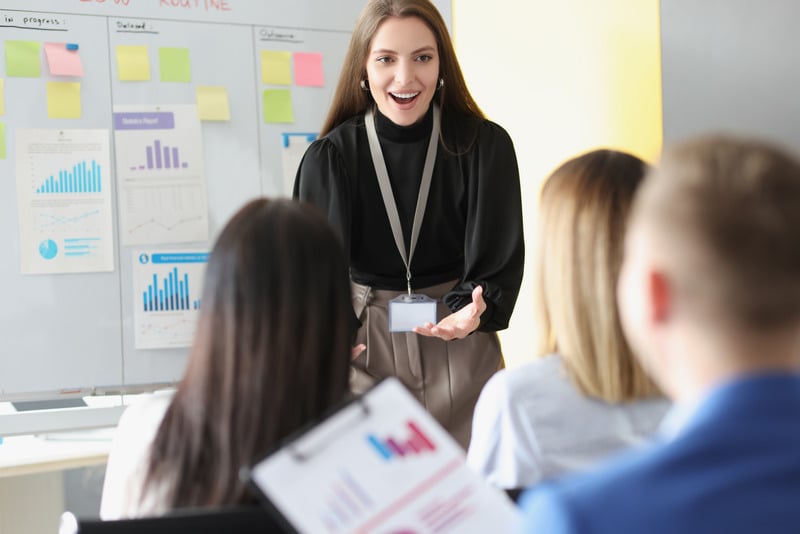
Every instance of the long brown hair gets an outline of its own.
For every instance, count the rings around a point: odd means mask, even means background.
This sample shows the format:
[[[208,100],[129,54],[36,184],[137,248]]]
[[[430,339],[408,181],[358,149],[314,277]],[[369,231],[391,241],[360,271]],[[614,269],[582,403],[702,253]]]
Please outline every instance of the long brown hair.
[[[317,418],[346,395],[348,386],[351,306],[347,267],[338,239],[322,215],[310,205],[284,200],[259,199],[249,202],[232,217],[219,236],[209,257],[198,324],[187,370],[168,409],[152,445],[143,498],[152,490],[171,508],[229,505],[248,500],[239,472],[297,429]]]
[[[381,23],[388,17],[417,17],[427,24],[436,39],[440,62],[440,78],[444,81],[444,85],[437,93],[438,102],[442,110],[443,117],[455,114],[486,118],[472,97],[468,89],[458,62],[453,45],[443,18],[434,5],[429,0],[370,0],[362,11],[354,28],[331,107],[319,136],[324,136],[336,127],[352,117],[364,113],[372,101],[371,95],[360,87],[360,82],[366,78],[366,63],[372,41]]]
[[[634,357],[623,335],[616,302],[616,285],[622,261],[625,230],[635,191],[643,179],[647,166],[642,160],[629,154],[610,150],[595,150],[566,162],[551,174],[543,187],[539,212],[537,267],[537,316],[540,339],[538,354],[559,353],[572,380],[584,394],[610,402],[628,401],[656,394],[656,389]]]

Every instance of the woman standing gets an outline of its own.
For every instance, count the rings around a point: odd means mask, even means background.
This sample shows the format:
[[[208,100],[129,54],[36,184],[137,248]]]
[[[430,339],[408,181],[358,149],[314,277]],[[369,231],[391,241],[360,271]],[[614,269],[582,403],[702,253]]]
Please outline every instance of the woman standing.
[[[521,283],[524,253],[519,177],[513,144],[504,129],[487,120],[468,92],[442,17],[428,0],[369,0],[355,27],[333,102],[319,140],[310,146],[298,171],[294,196],[323,208],[338,233],[349,259],[355,312],[361,324],[357,340],[368,348],[352,361],[351,388],[359,393],[384,376],[396,375],[465,448],[468,443],[473,409],[482,386],[503,363],[496,331],[507,327]],[[390,332],[391,301],[409,293],[426,296],[438,302],[435,320],[417,315],[414,331]]]

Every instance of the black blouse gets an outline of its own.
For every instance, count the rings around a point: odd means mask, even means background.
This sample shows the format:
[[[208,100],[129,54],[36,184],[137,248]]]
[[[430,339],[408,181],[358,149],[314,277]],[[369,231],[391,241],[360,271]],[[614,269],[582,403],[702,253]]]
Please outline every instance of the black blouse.
[[[487,309],[482,316],[479,331],[496,331],[507,327],[519,291],[523,270],[524,251],[519,174],[512,141],[503,129],[492,122],[472,117],[449,118],[443,113],[442,131],[428,201],[415,252],[411,262],[412,288],[422,288],[457,279],[457,283],[443,299],[453,312],[471,302],[471,292],[478,283],[483,286]],[[405,267],[392,235],[369,150],[363,114],[345,122],[309,147],[299,168],[294,187],[294,197],[313,203],[326,212],[349,254],[351,278],[356,282],[380,289],[406,290]],[[406,127],[396,125],[376,110],[376,126],[397,206],[407,251],[427,146],[432,126],[431,110],[418,124]]]

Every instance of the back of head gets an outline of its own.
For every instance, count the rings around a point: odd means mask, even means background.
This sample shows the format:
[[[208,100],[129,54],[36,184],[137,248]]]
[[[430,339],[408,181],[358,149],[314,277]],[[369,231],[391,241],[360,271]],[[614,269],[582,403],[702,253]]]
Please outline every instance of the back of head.
[[[559,352],[573,381],[583,393],[610,402],[627,401],[655,394],[655,388],[633,356],[623,336],[616,304],[616,283],[621,264],[626,223],[634,194],[646,171],[646,164],[635,156],[611,150],[596,150],[567,161],[548,178],[543,187],[539,212],[537,267],[538,300],[536,304],[539,323],[539,354]]]
[[[238,477],[240,469],[341,400],[347,393],[352,309],[347,265],[338,239],[323,216],[312,206],[287,200],[258,199],[242,207],[222,230],[210,255],[197,328],[188,368],[156,437],[149,473],[150,482],[161,489],[165,483],[170,507],[234,504],[245,499],[244,487]]]
[[[782,327],[800,319],[800,239],[797,234],[800,223],[800,162],[788,153],[765,143],[719,136],[693,139],[666,149],[658,166],[648,179],[636,204],[634,222],[646,226],[665,252],[664,259],[676,289],[677,303],[699,320],[738,331],[763,332]]]
[[[343,65],[332,105],[319,135],[323,136],[340,124],[352,117],[365,112],[372,100],[368,92],[362,90],[359,83],[366,78],[366,62],[374,36],[383,21],[391,17],[418,17],[430,28],[437,42],[440,65],[440,77],[444,80],[444,85],[435,98],[441,107],[445,118],[452,113],[470,115],[483,118],[483,113],[473,99],[467,87],[445,21],[431,0],[368,0],[360,15],[353,32]]]

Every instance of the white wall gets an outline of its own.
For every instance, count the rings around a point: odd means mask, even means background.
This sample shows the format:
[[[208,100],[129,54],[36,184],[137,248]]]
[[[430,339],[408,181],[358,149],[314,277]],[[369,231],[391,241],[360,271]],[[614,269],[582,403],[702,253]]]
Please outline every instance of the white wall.
[[[457,53],[473,96],[490,118],[506,128],[514,140],[520,165],[527,253],[525,278],[510,328],[500,334],[508,365],[514,365],[531,358],[535,334],[531,329],[533,318],[532,259],[537,199],[541,180],[560,163],[575,154],[601,146],[627,149],[648,160],[656,157],[661,145],[661,96],[658,0],[493,0],[453,0],[453,26]]]

